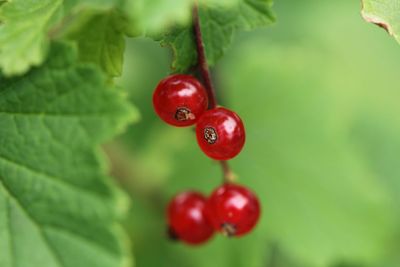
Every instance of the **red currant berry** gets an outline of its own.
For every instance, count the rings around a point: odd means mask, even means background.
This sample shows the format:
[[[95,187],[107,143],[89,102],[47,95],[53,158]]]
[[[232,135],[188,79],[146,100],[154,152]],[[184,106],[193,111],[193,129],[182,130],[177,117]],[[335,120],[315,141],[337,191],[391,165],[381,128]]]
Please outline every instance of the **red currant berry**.
[[[210,157],[217,160],[227,160],[233,158],[242,150],[245,142],[245,130],[241,118],[235,113],[225,108],[219,107],[207,111],[201,116],[197,124],[196,129],[197,140],[200,147],[205,154]]]
[[[235,184],[227,183],[216,189],[209,198],[207,202],[207,207],[206,209],[208,218],[212,222],[214,229],[223,233],[228,236],[240,236],[252,230],[256,225],[260,215],[260,204],[257,196],[248,189],[242,186]]]
[[[189,244],[193,245],[202,243],[208,240],[213,234],[214,230],[205,213],[206,199],[201,193],[191,191],[193,192],[184,192],[174,197],[168,207],[168,219],[170,235]]]
[[[168,77],[162,80],[158,85],[153,95],[153,102],[154,108],[159,117],[167,123],[174,126],[181,127],[193,125],[206,110],[208,105],[208,100],[206,91],[200,82],[195,78],[193,76],[177,74]]]

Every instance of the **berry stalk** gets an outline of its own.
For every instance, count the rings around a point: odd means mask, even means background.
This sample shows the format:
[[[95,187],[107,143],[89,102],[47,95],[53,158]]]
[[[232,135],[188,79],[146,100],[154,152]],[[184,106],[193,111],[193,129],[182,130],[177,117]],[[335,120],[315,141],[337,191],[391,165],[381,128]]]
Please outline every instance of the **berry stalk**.
[[[200,71],[208,96],[209,100],[209,108],[212,109],[217,107],[217,100],[215,91],[214,86],[212,82],[211,75],[208,63],[206,57],[205,49],[203,40],[202,35],[199,14],[198,2],[196,2],[194,6],[193,13],[193,24],[196,46],[197,53],[198,57],[197,66]],[[219,161],[222,169],[224,181],[228,183],[234,181],[235,176],[229,165],[228,161]]]
[[[203,42],[201,29],[200,22],[198,4],[196,3],[194,7],[193,14],[193,21],[195,37],[197,52],[198,57],[198,61],[197,65],[200,70],[208,96],[209,100],[209,108],[211,109],[217,107],[217,101],[214,87],[211,78],[210,72],[205,53],[204,43]]]

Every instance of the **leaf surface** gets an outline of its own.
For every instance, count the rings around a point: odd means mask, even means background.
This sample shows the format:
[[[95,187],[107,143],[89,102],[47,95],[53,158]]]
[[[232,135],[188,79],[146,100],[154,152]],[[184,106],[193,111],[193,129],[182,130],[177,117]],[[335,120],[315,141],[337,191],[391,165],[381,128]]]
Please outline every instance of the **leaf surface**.
[[[67,45],[57,44],[52,46],[49,58],[40,68],[34,68],[24,76],[14,79],[1,78],[0,85],[0,232],[2,237],[0,241],[0,267],[30,267],[34,266],[59,267],[110,267],[123,266],[130,260],[125,251],[125,244],[117,221],[126,207],[125,198],[111,183],[106,171],[104,159],[100,153],[98,145],[122,130],[128,122],[137,117],[135,112],[120,95],[116,89],[106,85],[106,79],[97,68],[87,65],[78,64],[76,52]]]
[[[375,24],[383,28],[391,35],[395,38],[397,42],[400,42],[400,20],[399,16],[400,12],[400,1],[396,0],[363,0],[362,3],[363,4],[362,13],[363,18],[367,21]]]
[[[52,35],[71,19],[72,14],[86,8],[97,9],[109,9],[119,1],[117,0],[86,0],[82,1],[70,0],[44,0],[40,1],[32,0],[16,0],[4,3],[0,8],[0,20],[2,23],[0,27],[0,67],[7,76],[22,74],[29,70],[31,66],[39,66],[44,60],[48,50],[50,34]]]
[[[96,64],[102,68],[105,73],[112,77],[120,76],[122,73],[124,50],[125,50],[125,36],[124,31],[125,21],[121,13],[114,10],[109,12],[95,14],[92,16],[75,31],[69,34],[69,38],[77,42],[79,50],[79,58],[84,62],[90,62]]]
[[[251,30],[260,27],[270,25],[275,19],[271,9],[272,1],[268,0],[242,0],[233,2],[231,5],[222,5],[215,2],[203,2],[199,9],[199,14],[203,40],[209,65],[214,65],[224,54],[229,47],[233,38],[235,31],[246,30]],[[189,25],[185,27],[176,27],[159,39],[163,45],[171,46],[175,55],[175,59],[172,65],[173,69],[177,72],[183,72],[195,64],[197,60],[196,48],[192,29]]]

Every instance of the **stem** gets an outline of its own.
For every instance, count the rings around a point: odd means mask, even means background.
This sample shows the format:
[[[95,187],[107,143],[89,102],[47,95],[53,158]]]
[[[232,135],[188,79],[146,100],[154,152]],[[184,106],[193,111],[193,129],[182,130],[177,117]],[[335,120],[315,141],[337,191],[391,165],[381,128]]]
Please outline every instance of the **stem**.
[[[236,176],[235,174],[230,167],[228,161],[220,161],[220,164],[222,168],[224,181],[226,183],[231,183],[235,181],[236,180]]]
[[[76,19],[76,15],[69,15],[64,18],[57,24],[54,27],[49,30],[47,34],[50,39],[56,39],[63,30]]]
[[[203,44],[201,29],[199,15],[197,2],[194,7],[193,16],[194,29],[198,59],[198,66],[200,69],[201,74],[204,81],[208,96],[209,100],[209,106],[211,109],[217,107],[217,101],[214,87],[211,78],[210,72],[205,53],[204,42]]]
[[[212,81],[209,67],[207,62],[202,34],[201,29],[199,14],[198,3],[196,2],[194,7],[193,14],[193,22],[197,53],[198,57],[198,61],[197,65],[200,70],[205,86],[208,95],[209,101],[209,108],[212,109],[217,107],[217,102],[215,90]],[[227,161],[219,161],[223,172],[223,178],[225,183],[229,183],[234,181],[236,176],[231,169]]]

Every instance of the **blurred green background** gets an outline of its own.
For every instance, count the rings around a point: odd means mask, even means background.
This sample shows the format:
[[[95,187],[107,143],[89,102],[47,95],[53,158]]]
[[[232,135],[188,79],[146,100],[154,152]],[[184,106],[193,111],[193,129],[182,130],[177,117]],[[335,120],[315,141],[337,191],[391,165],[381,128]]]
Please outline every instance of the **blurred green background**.
[[[113,171],[132,198],[132,207],[126,225],[132,239],[132,247],[137,267],[224,267],[365,266],[388,267],[400,266],[400,90],[399,86],[400,47],[385,31],[362,20],[359,1],[277,0],[274,7],[278,19],[274,26],[248,33],[241,33],[236,36],[230,49],[214,70],[214,78],[222,104],[238,112],[246,123],[247,143],[244,150],[231,164],[241,183],[253,189],[261,198],[263,209],[261,221],[253,233],[243,238],[231,239],[217,236],[205,246],[191,247],[169,241],[165,234],[165,205],[172,196],[181,190],[196,189],[208,194],[222,181],[219,165],[205,157],[197,146],[193,130],[173,128],[161,122],[154,114],[151,103],[152,92],[158,81],[170,73],[171,51],[146,38],[133,39],[129,41],[123,78],[118,82],[128,90],[130,99],[141,111],[142,119],[115,143],[109,146],[109,152],[115,161]]]

